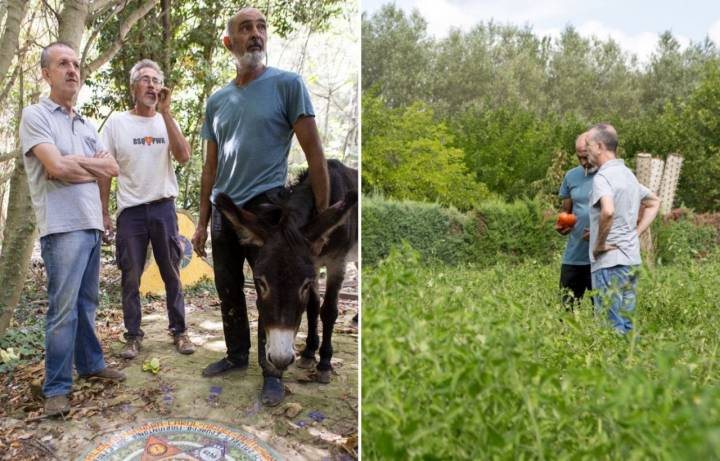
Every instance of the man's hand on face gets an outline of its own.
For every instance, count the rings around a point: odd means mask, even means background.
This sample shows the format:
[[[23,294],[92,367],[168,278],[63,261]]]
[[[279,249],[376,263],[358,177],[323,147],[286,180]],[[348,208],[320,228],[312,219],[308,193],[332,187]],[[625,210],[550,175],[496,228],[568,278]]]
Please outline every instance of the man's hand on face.
[[[158,100],[156,108],[157,112],[162,113],[170,113],[171,96],[172,90],[167,87],[163,87],[158,94]]]

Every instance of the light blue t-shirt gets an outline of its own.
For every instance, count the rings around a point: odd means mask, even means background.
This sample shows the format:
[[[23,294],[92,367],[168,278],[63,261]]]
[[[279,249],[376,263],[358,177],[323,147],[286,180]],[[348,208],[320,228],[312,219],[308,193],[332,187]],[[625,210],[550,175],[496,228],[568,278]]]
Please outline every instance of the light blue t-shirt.
[[[618,265],[629,266],[641,264],[640,246],[637,231],[637,224],[641,202],[651,193],[649,189],[639,183],[631,170],[626,167],[623,160],[613,159],[605,163],[598,171],[593,180],[593,185],[590,197],[590,211],[591,231],[590,248],[594,248],[599,230],[600,210],[600,199],[605,196],[609,196],[613,199],[614,213],[612,224],[605,244],[617,246],[617,248],[603,253],[596,259],[591,255],[591,271],[594,272],[600,269],[613,267]]]
[[[293,126],[301,116],[315,116],[307,89],[299,75],[274,68],[268,67],[261,75],[245,86],[239,87],[234,81],[216,92],[208,99],[204,124],[202,128],[202,137],[218,145],[218,160],[217,171],[211,197],[212,202],[219,192],[226,192],[239,207],[253,197],[268,190],[285,184],[287,173],[287,160],[293,135]]]
[[[572,202],[572,212],[576,215],[577,221],[575,225],[570,233],[563,257],[562,264],[571,265],[590,265],[589,250],[589,242],[582,238],[584,229],[589,228],[589,198],[592,188],[592,184],[594,173],[589,173],[586,177],[584,168],[581,166],[577,166],[566,173],[559,191],[559,195],[561,199],[571,198]]]

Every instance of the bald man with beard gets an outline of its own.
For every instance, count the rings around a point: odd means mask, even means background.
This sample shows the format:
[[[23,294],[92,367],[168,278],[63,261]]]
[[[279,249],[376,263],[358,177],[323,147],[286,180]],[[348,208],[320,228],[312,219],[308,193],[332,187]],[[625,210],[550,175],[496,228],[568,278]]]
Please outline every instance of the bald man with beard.
[[[563,235],[569,235],[563,256],[561,268],[560,283],[563,303],[569,311],[582,299],[586,291],[591,290],[591,278],[589,248],[589,214],[588,203],[592,185],[593,177],[598,168],[589,165],[586,141],[587,132],[579,135],[576,140],[575,149],[579,165],[568,171],[565,175],[558,195],[562,200],[562,207],[564,212],[575,214],[577,221],[573,228],[568,228],[555,224],[556,231]]]
[[[208,222],[212,221],[211,234],[216,289],[220,298],[227,355],[203,369],[203,376],[212,377],[248,367],[250,332],[244,291],[243,261],[253,261],[257,248],[240,244],[232,225],[212,204],[219,193],[228,194],[237,206],[256,214],[264,204],[276,203],[287,178],[287,163],[292,137],[296,136],[306,156],[317,213],[328,207],[329,181],[327,167],[314,117],[314,110],[307,90],[300,75],[264,65],[267,36],[267,22],[264,14],[254,8],[244,8],[229,20],[223,42],[235,59],[236,78],[209,98],[201,136],[207,141],[205,165],[202,172],[199,223],[192,240],[195,251],[204,256]],[[263,374],[262,403],[271,406],[279,404],[284,397],[284,386],[281,380],[282,374],[260,357]]]

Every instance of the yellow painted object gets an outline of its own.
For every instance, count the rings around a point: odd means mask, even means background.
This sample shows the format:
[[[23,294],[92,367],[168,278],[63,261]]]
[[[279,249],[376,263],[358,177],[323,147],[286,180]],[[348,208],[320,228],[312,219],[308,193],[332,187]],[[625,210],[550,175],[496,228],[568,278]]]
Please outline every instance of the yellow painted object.
[[[203,258],[199,257],[193,252],[191,239],[195,229],[195,225],[189,212],[182,210],[177,210],[177,218],[180,238],[183,252],[183,256],[180,265],[180,278],[183,286],[187,286],[195,284],[203,278],[214,279],[214,275],[213,270],[209,263]],[[139,290],[143,295],[153,294],[160,295],[165,293],[164,283],[161,277],[159,269],[150,250],[148,256],[144,272],[141,278]]]

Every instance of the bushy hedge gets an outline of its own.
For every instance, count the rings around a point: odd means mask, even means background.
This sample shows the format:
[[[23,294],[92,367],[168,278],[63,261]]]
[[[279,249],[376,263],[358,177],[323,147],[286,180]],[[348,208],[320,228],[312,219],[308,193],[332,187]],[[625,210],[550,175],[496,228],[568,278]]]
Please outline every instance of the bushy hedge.
[[[387,200],[377,196],[364,196],[362,204],[362,258],[363,264],[375,265],[390,253],[391,248],[400,244],[404,240],[423,255],[426,260],[451,264],[471,261],[475,252],[476,237],[472,218],[452,208],[445,208],[438,204],[420,202]]]
[[[497,201],[484,202],[476,210],[463,214],[452,208],[445,208],[438,204],[387,199],[377,196],[364,196],[362,207],[362,256],[364,264],[374,265],[387,256],[392,248],[406,241],[419,252],[424,261],[451,264],[471,263],[484,265],[495,264],[498,259],[519,259],[532,258],[545,260],[553,257],[564,245],[564,239],[552,230],[554,213],[535,200],[519,200],[512,203]]]
[[[518,261],[533,259],[542,262],[549,262],[563,251],[566,240],[553,230],[555,214],[550,205],[539,200],[520,199],[511,203],[495,200],[483,202],[475,210],[465,213],[433,203],[394,200],[376,196],[364,196],[362,206],[362,256],[364,264],[373,266],[390,254],[391,249],[406,241],[419,253],[425,263],[494,265],[499,261]],[[698,224],[691,215],[675,221],[663,221],[658,218],[653,228],[656,247],[656,259],[659,264],[670,264],[686,262],[703,257],[718,245],[718,230],[711,225]]]

